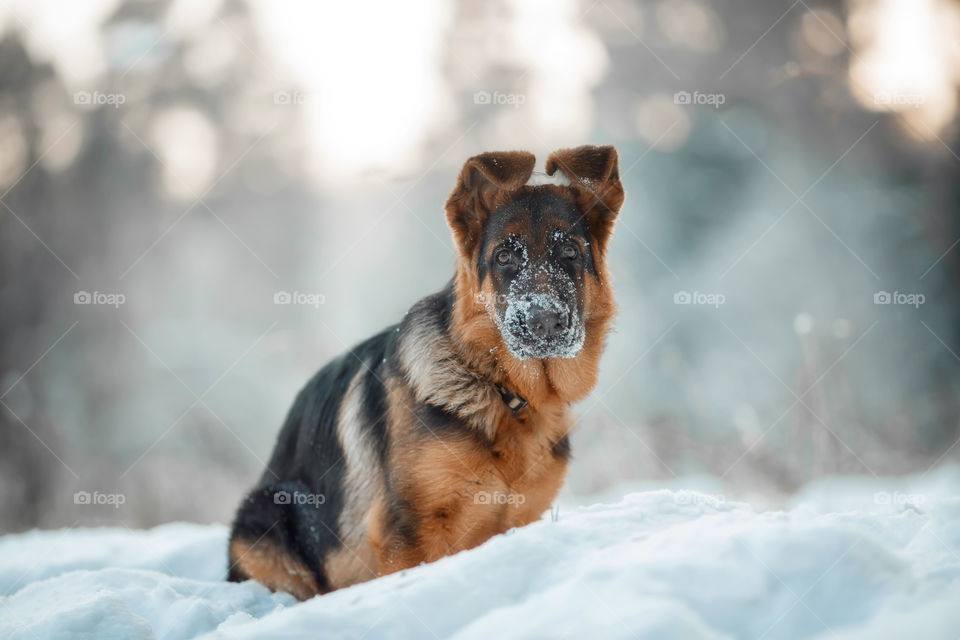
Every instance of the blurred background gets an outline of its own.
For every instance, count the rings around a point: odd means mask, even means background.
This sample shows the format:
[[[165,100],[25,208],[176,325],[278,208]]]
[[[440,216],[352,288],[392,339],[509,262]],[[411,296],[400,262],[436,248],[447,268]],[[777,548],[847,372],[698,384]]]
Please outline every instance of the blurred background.
[[[2,0],[0,21],[0,531],[106,524],[140,527],[170,520],[228,521],[240,497],[257,480],[294,393],[328,359],[401,317],[414,300],[441,288],[453,273],[454,255],[441,207],[465,158],[488,149],[530,149],[543,161],[553,149],[587,143],[617,145],[627,197],[609,255],[620,309],[595,392],[575,409],[581,417],[564,499],[580,503],[636,487],[705,483],[722,495],[783,499],[822,477],[924,474],[960,459],[960,143],[957,138],[960,73],[960,4],[951,0],[615,0],[359,2],[253,1]]]

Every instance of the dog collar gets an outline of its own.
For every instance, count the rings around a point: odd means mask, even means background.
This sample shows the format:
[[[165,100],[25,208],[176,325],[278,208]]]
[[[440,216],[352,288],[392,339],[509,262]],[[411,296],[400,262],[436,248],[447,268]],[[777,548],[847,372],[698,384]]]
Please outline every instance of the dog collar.
[[[508,390],[505,386],[498,384],[496,386],[500,394],[503,401],[512,412],[517,413],[526,407],[528,404],[527,400],[521,396]]]

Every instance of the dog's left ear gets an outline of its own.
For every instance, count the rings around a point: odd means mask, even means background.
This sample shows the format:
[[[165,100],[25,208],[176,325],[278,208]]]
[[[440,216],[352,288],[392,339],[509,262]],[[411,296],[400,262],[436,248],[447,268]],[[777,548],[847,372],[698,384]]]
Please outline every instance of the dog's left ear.
[[[546,169],[548,175],[552,175],[559,169],[571,182],[571,187],[578,193],[578,203],[584,213],[591,233],[600,246],[601,251],[605,248],[606,242],[612,232],[615,220],[623,204],[625,197],[619,174],[617,150],[612,146],[594,146],[588,145],[554,152],[547,160]]]
[[[535,156],[529,152],[514,151],[510,152],[488,152],[470,158],[462,169],[455,187],[445,205],[447,219],[458,248],[465,259],[470,260],[482,236],[483,226],[491,211],[507,201],[509,194],[526,184],[531,177],[535,163]]]

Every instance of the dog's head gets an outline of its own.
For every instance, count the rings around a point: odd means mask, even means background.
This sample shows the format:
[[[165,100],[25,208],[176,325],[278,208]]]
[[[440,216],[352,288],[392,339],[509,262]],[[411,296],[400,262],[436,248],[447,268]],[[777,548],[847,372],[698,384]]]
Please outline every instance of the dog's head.
[[[460,295],[473,295],[475,304],[481,305],[511,354],[519,360],[567,359],[576,357],[585,345],[594,315],[602,314],[605,323],[612,306],[608,291],[604,291],[606,246],[625,195],[619,177],[617,152],[610,146],[585,146],[555,152],[547,159],[546,174],[534,175],[535,157],[528,152],[491,152],[468,159],[446,204],[446,213],[459,253],[461,277],[470,283],[471,292],[461,291]]]

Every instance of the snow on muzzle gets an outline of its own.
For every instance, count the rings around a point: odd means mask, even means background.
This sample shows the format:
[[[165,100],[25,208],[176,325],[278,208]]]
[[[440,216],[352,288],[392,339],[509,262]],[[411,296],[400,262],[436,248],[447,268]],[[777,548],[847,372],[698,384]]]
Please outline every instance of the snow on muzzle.
[[[584,343],[585,333],[582,321],[575,308],[553,293],[529,293],[516,296],[508,296],[501,327],[501,333],[511,354],[520,359],[571,358],[578,354]]]

